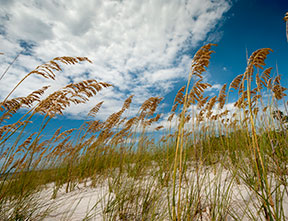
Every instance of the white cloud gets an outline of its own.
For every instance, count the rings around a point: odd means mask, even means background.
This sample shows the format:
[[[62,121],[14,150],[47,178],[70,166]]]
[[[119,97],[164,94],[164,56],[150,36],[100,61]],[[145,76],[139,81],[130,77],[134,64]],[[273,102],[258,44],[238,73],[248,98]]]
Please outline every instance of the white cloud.
[[[212,85],[210,86],[212,87],[208,87],[205,91],[205,92],[209,92],[213,90],[217,90],[218,91],[222,89],[223,85],[219,84],[214,84]]]
[[[38,65],[58,56],[88,56],[94,64],[82,64],[67,68],[63,73],[56,73],[58,79],[54,82],[49,82],[53,89],[63,86],[71,80],[76,81],[93,78],[113,84],[115,88],[103,93],[93,100],[105,100],[107,113],[114,111],[120,104],[114,104],[115,100],[121,99],[121,103],[130,94],[135,93],[134,103],[139,104],[149,97],[158,95],[163,96],[172,89],[175,82],[188,75],[191,58],[185,51],[196,47],[202,41],[206,39],[207,35],[221,19],[230,6],[227,0],[155,0],[151,1],[131,0],[117,1],[113,0],[87,0],[79,1],[75,0],[43,1],[32,0],[20,1],[1,1],[0,18],[0,52],[5,52],[5,57],[1,56],[0,74],[21,50],[21,46],[31,45],[30,54],[19,58],[16,63],[5,76],[0,83],[0,99],[3,99],[24,74],[30,71]],[[31,76],[13,95],[22,96],[48,83],[46,80]],[[67,111],[72,114],[86,113],[96,103],[92,102],[82,107],[71,107]]]

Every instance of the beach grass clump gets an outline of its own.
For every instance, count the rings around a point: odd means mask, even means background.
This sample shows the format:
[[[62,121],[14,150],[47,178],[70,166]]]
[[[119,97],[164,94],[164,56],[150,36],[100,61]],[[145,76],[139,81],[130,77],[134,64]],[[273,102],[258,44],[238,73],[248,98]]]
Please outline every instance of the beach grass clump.
[[[39,220],[57,216],[69,220],[85,200],[77,201],[76,206],[69,210],[61,210],[64,205],[54,204],[61,197],[89,188],[102,191],[93,205],[86,209],[81,219],[132,220],[287,220],[288,212],[288,159],[287,136],[286,88],[281,84],[281,76],[270,67],[266,67],[265,61],[272,51],[268,48],[259,49],[252,53],[243,74],[236,76],[232,82],[224,84],[217,95],[209,96],[210,84],[204,80],[203,74],[208,68],[215,44],[206,44],[195,53],[186,85],[181,86],[176,94],[171,111],[166,118],[156,110],[163,98],[159,97],[152,97],[143,102],[135,116],[125,115],[133,102],[133,95],[128,96],[120,109],[108,116],[106,120],[98,120],[97,115],[105,100],[96,104],[91,110],[87,110],[88,116],[80,127],[64,130],[60,127],[55,129],[53,135],[44,139],[46,128],[53,117],[64,114],[67,107],[85,103],[99,92],[114,85],[93,79],[69,84],[47,95],[48,85],[22,97],[13,97],[13,91],[32,74],[55,81],[56,72],[62,71],[62,65],[75,65],[82,62],[91,62],[87,57],[58,57],[38,67],[23,78],[0,103],[0,216],[7,220]],[[42,122],[35,132],[29,129],[33,119],[40,116]],[[237,96],[232,108],[228,98]],[[47,191],[46,199],[40,196]],[[160,120],[164,125],[159,125]]]

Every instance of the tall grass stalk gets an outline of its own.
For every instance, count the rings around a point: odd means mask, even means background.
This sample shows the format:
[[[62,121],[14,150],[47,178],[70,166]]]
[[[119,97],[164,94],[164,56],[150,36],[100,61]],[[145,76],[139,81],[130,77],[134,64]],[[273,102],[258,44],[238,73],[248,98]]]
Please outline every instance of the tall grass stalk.
[[[81,219],[103,218],[107,220],[241,220],[253,219],[268,220],[287,220],[288,181],[287,170],[288,159],[287,140],[287,129],[288,116],[278,103],[284,102],[286,88],[280,85],[281,76],[271,77],[271,67],[260,73],[265,65],[264,61],[272,49],[259,49],[250,56],[244,74],[236,76],[228,88],[238,92],[238,98],[231,109],[227,110],[228,96],[225,83],[217,96],[209,96],[208,88],[212,86],[203,80],[203,73],[209,65],[213,44],[206,44],[195,53],[186,85],[181,88],[176,95],[168,122],[168,129],[160,124],[161,116],[156,110],[163,98],[151,97],[144,102],[135,116],[124,116],[132,102],[133,94],[125,100],[121,109],[112,114],[105,120],[97,120],[97,113],[104,101],[99,102],[89,111],[86,119],[79,129],[75,128],[64,130],[60,127],[48,138],[43,137],[47,130],[47,126],[55,116],[62,114],[69,105],[86,103],[100,91],[113,85],[95,80],[88,80],[68,85],[42,98],[47,86],[24,97],[13,98],[7,97],[0,103],[0,160],[1,164],[0,189],[0,216],[7,220],[49,218],[61,213],[57,218],[70,219],[75,218],[88,197],[83,195],[83,190],[94,193],[94,205],[88,206]],[[90,59],[83,57],[63,57],[54,59],[30,72],[24,79],[34,74],[51,79],[55,79],[54,71],[62,71],[60,64],[75,64]],[[31,122],[42,113],[42,121],[36,131],[30,130]],[[61,199],[72,200],[71,207],[65,208],[56,203]],[[20,116],[15,123],[9,123],[17,112]],[[262,93],[270,93],[271,100],[266,101]],[[163,136],[157,140],[154,135],[155,131]],[[79,201],[72,201],[74,195],[79,194]],[[24,112],[18,112],[24,107],[29,108]]]

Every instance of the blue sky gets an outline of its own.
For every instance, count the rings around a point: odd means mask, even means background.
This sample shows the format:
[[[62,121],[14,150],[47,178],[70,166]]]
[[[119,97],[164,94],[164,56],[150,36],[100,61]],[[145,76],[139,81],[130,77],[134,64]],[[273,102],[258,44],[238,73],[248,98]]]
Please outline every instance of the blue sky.
[[[87,104],[68,108],[64,117],[57,117],[57,125],[61,124],[64,128],[75,127],[79,126],[89,110],[98,102],[104,100],[103,108],[97,117],[103,120],[110,114],[120,109],[125,99],[131,94],[135,94],[132,107],[127,115],[134,115],[143,101],[152,96],[160,96],[165,98],[159,109],[166,117],[171,108],[175,94],[186,82],[192,57],[199,47],[206,43],[210,42],[219,44],[213,49],[217,52],[212,55],[211,63],[204,80],[213,85],[210,95],[216,94],[224,83],[229,83],[239,74],[245,72],[246,62],[246,49],[249,55],[254,51],[260,48],[269,47],[275,51],[268,56],[267,64],[273,67],[274,73],[277,62],[283,83],[286,87],[288,64],[287,59],[288,45],[285,33],[285,24],[283,18],[288,9],[288,1],[284,0],[186,0],[120,1],[116,0],[80,1],[75,0],[45,1],[28,0],[24,1],[12,1],[0,0],[0,51],[6,54],[1,55],[0,68],[1,74],[18,53],[25,49],[10,70],[0,82],[0,99],[3,99],[19,80],[38,65],[46,62],[57,56],[88,56],[94,64],[82,64],[71,67],[66,67],[63,72],[56,73],[56,81],[49,81],[32,75],[15,92],[12,96],[24,96],[44,85],[51,85],[50,92],[59,89],[72,81],[76,82],[88,78],[92,78],[114,84],[114,88],[104,90]],[[51,128],[55,125],[56,121],[52,121]],[[236,98],[231,95],[231,102]]]
[[[283,75],[283,83],[287,82],[287,71],[288,67],[287,58],[288,46],[285,33],[285,22],[283,21],[283,17],[288,9],[288,1],[282,0],[277,0],[273,1],[267,0],[240,0],[233,3],[232,7],[226,15],[226,19],[221,29],[223,31],[223,35],[221,39],[218,43],[215,56],[213,58],[213,67],[217,70],[213,71],[213,75],[218,83],[230,82],[236,75],[244,72],[246,60],[246,50],[247,48],[249,56],[254,51],[260,48],[270,48],[275,51],[268,56],[267,64],[275,68],[276,61],[277,62],[280,74]],[[227,67],[227,72],[221,72],[221,67]]]

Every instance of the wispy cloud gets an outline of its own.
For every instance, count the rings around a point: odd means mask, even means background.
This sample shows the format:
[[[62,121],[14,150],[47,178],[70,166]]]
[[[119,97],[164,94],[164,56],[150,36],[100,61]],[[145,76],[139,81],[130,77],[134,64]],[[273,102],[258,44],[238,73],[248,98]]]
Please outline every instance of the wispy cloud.
[[[21,56],[0,83],[0,98],[4,97],[23,76],[40,64],[48,61],[57,56],[88,56],[94,64],[84,64],[66,68],[64,72],[57,75],[56,81],[51,82],[32,76],[15,92],[15,96],[22,96],[46,84],[52,84],[52,89],[56,89],[72,81],[77,81],[89,78],[107,82],[113,84],[114,88],[102,92],[89,104],[79,107],[71,107],[66,112],[76,115],[88,112],[90,107],[100,100],[105,100],[103,107],[107,114],[119,109],[123,100],[131,94],[135,94],[134,103],[139,104],[149,97],[157,95],[164,96],[174,86],[175,82],[186,77],[189,70],[191,58],[188,51],[198,46],[201,41],[207,39],[208,33],[216,26],[230,6],[227,0],[189,0],[145,1],[137,0],[111,1],[73,0],[67,1],[63,0],[43,1],[30,0],[24,1],[1,1],[0,18],[0,51],[6,53],[0,61],[1,67],[1,73],[19,52],[24,48],[28,50],[26,54]]]

